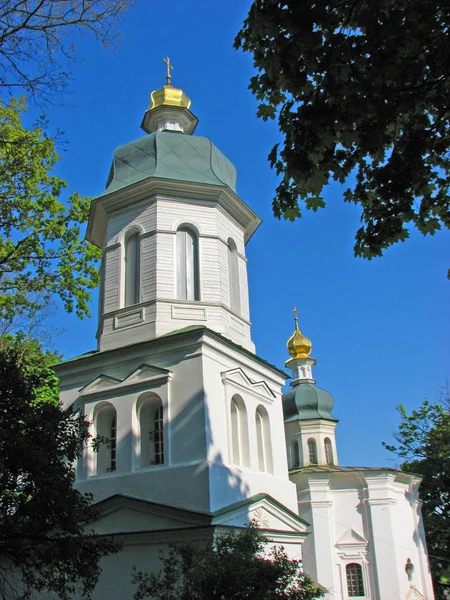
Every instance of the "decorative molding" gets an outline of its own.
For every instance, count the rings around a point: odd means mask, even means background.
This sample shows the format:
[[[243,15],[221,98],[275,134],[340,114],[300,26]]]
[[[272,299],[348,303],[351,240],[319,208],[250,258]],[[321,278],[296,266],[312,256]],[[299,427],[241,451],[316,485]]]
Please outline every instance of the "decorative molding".
[[[239,389],[246,392],[252,392],[260,398],[263,398],[271,402],[275,399],[276,395],[267,384],[265,381],[261,381],[255,382],[251,380],[241,368],[236,368],[222,373],[221,374],[222,380],[225,385],[232,384]]]
[[[142,306],[136,310],[131,311],[123,312],[114,315],[114,321],[113,326],[114,330],[126,328],[134,326],[144,321],[144,310]]]
[[[361,547],[366,548],[368,544],[368,540],[361,534],[357,532],[353,529],[348,529],[338,540],[335,545],[336,547],[341,549],[345,549],[345,547],[353,547],[351,548]]]
[[[101,375],[80,390],[80,396],[90,396],[112,392],[116,393],[121,392],[133,387],[140,387],[144,386],[149,388],[166,383],[170,379],[171,371],[147,364],[143,364],[122,380],[104,375]]]
[[[202,321],[206,321],[207,319],[206,307],[197,307],[190,305],[172,305],[171,309],[171,313],[172,319],[189,320]]]

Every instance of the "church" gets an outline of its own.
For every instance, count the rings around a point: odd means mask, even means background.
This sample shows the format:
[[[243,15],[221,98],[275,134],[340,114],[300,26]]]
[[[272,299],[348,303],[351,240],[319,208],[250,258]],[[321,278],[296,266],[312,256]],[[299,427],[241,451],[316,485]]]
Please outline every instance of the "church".
[[[315,385],[311,341],[300,331],[296,314],[286,357],[290,375],[257,356],[251,335],[246,246],[262,221],[237,194],[235,167],[208,138],[193,135],[199,119],[190,110],[191,101],[183,90],[173,87],[168,63],[167,85],[153,92],[141,125],[145,136],[116,148],[105,192],[92,201],[86,238],[102,250],[96,351],[58,364],[62,404],[82,411],[91,423],[92,435],[110,439],[96,452],[87,447],[76,467],[76,484],[80,491],[92,493],[99,515],[92,528],[99,534],[113,534],[124,544],[121,553],[102,560],[103,572],[94,594],[95,600],[132,600],[132,569],[158,570],[160,551],[177,541],[207,539],[227,527],[241,528],[254,519],[276,545],[282,545],[291,558],[302,559],[305,572],[325,588],[328,600],[389,600],[434,599],[418,495],[420,478],[387,468],[344,467],[339,465],[333,395]],[[289,376],[290,390],[282,393]]]

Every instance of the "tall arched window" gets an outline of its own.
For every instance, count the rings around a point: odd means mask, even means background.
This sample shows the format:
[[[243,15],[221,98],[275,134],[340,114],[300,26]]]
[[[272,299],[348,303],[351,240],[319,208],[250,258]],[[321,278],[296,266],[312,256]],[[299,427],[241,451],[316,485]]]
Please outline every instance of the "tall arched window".
[[[155,393],[145,393],[140,397],[136,406],[139,426],[137,454],[138,458],[138,465],[141,467],[164,464],[164,428],[163,407],[161,399]]]
[[[199,285],[199,268],[198,245],[198,238],[195,232],[190,228],[183,226],[178,229],[176,235],[176,269],[177,291],[177,298],[183,300],[200,300]]]
[[[229,285],[230,307],[234,312],[240,313],[241,308],[240,303],[239,267],[237,245],[230,237],[228,240],[228,265]]]
[[[362,568],[360,564],[356,563],[351,563],[346,565],[346,574],[348,593],[348,597],[365,597]]]
[[[312,465],[316,465],[318,464],[318,460],[317,447],[315,439],[311,438],[307,441],[308,448],[309,460],[309,464]]]
[[[324,443],[325,454],[326,462],[327,464],[331,465],[334,463],[333,458],[333,452],[331,440],[329,438],[325,438]]]
[[[265,472],[273,473],[273,467],[270,428],[269,416],[266,409],[260,405],[257,409],[255,414],[258,456],[258,462],[259,470]]]
[[[291,444],[291,468],[296,468],[300,466],[299,448],[299,444],[297,440],[293,440]]]
[[[246,407],[241,397],[235,394],[231,400],[230,409],[231,431],[232,459],[233,463],[237,465],[248,467],[250,466],[249,441],[248,434],[248,424]]]
[[[106,403],[99,408],[95,417],[95,426],[96,434],[100,439],[99,449],[96,455],[97,466],[96,467],[96,474],[101,474],[110,473],[116,471],[117,432],[117,418],[115,409],[110,403]]]
[[[125,241],[124,266],[125,273],[124,276],[124,305],[125,307],[133,305],[140,301],[140,255],[139,232],[133,231],[126,236]]]

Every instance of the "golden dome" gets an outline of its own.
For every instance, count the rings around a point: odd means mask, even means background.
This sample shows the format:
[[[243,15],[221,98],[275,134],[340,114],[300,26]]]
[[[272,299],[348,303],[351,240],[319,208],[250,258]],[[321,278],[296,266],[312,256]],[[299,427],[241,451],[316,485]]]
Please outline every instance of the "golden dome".
[[[294,306],[295,329],[294,333],[288,341],[287,346],[288,351],[292,358],[292,359],[305,358],[309,358],[312,348],[312,344],[311,340],[302,334],[298,327],[298,323],[297,312]]]
[[[154,109],[160,106],[171,106],[189,109],[191,102],[190,98],[182,90],[171,85],[171,83],[167,83],[163,88],[152,92],[150,98],[151,98],[150,109]]]

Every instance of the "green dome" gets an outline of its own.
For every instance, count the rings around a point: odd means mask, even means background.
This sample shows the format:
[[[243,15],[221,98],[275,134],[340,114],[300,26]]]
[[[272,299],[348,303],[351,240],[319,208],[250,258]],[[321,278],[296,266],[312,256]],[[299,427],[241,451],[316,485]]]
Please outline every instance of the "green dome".
[[[117,148],[115,151],[105,193],[116,191],[150,177],[216,185],[229,187],[232,191],[236,193],[236,170],[233,164],[205,137],[186,135],[179,133],[158,131]]]
[[[333,396],[327,391],[317,387],[310,383],[304,382],[296,385],[288,392],[283,395],[283,408],[285,421],[307,420],[320,419],[338,421],[331,414],[334,404]]]

